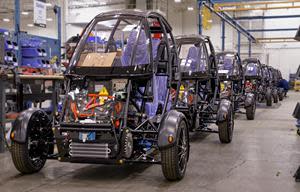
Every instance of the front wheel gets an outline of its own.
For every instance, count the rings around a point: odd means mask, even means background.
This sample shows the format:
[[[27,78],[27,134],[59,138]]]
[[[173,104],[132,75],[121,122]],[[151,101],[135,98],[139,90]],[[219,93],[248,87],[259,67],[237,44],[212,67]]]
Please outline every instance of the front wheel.
[[[50,127],[50,121],[46,114],[42,113],[38,111],[38,112],[34,113],[30,119],[28,123],[28,131],[25,143],[12,142],[11,153],[13,162],[17,170],[24,174],[29,174],[37,172],[43,168],[46,162],[48,154],[53,152],[53,133]]]
[[[274,91],[273,100],[274,98],[274,103],[278,103],[278,99],[279,101],[278,96],[278,92],[276,91]]]
[[[225,121],[218,123],[218,127],[219,137],[221,143],[230,143],[232,141],[234,125],[234,118],[232,106],[231,106],[228,111],[227,117],[226,117]]]
[[[283,91],[284,90],[279,90],[278,95],[279,101],[282,101],[284,96]]]
[[[270,89],[267,89],[266,96],[266,105],[268,106],[272,106],[272,94]]]
[[[252,105],[246,108],[246,114],[247,120],[254,120],[255,116],[256,107],[256,103],[254,102]]]
[[[175,144],[170,147],[161,150],[161,154],[162,170],[164,175],[166,179],[173,181],[177,180],[181,180],[184,176],[186,170],[189,154],[189,146],[188,131],[186,123],[183,119],[179,122],[179,127],[177,131],[177,134]]]

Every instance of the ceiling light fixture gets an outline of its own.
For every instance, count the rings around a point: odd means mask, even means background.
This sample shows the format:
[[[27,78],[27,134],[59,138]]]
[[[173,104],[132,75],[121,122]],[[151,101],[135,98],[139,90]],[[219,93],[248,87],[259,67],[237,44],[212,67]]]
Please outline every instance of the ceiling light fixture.
[[[51,7],[53,5],[50,3],[46,3],[46,7]]]
[[[27,24],[28,27],[34,27],[34,25],[32,24]]]
[[[22,15],[29,15],[29,12],[25,11],[21,12]]]
[[[175,3],[181,3],[181,0],[174,0]]]
[[[188,7],[187,8],[188,11],[193,11],[194,9],[194,7],[190,6]]]
[[[53,19],[51,18],[47,18],[46,21],[53,21]]]
[[[9,22],[11,20],[7,18],[3,18],[4,23],[5,22]]]

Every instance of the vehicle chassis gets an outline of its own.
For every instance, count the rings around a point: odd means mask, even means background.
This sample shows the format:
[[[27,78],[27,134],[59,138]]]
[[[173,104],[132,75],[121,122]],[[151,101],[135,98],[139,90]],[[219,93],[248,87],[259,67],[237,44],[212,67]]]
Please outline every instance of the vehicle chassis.
[[[66,95],[60,120],[52,127],[55,118],[51,118],[42,109],[30,109],[21,113],[16,120],[12,129],[11,138],[13,142],[12,147],[12,158],[16,168],[23,173],[31,173],[38,172],[44,165],[47,159],[57,159],[64,162],[114,164],[133,163],[141,163],[162,164],[162,170],[167,180],[180,180],[184,176],[189,155],[189,144],[187,119],[182,112],[167,109],[169,100],[170,90],[166,82],[166,97],[163,104],[152,118],[145,113],[145,104],[155,99],[148,89],[156,76],[166,76],[168,82],[172,80],[171,66],[175,65],[172,56],[176,58],[168,41],[166,41],[166,47],[168,59],[164,61],[165,72],[159,75],[151,53],[150,65],[132,65],[134,59],[130,60],[131,64],[129,68],[116,67],[117,74],[110,74],[111,68],[79,68],[75,67],[78,60],[80,51],[85,43],[92,25],[98,19],[117,18],[121,19],[128,18],[140,18],[140,25],[145,25],[145,30],[148,36],[151,36],[151,31],[163,33],[165,37],[171,37],[175,45],[171,31],[171,27],[160,14],[153,12],[127,11],[122,10],[100,14],[87,26],[75,50],[66,75]],[[104,120],[99,123],[66,123],[64,118],[68,104],[69,92],[79,85],[84,86],[89,79],[91,82],[115,79],[123,78],[127,80],[125,98],[112,97],[113,114],[115,114],[117,103],[122,103],[120,119],[121,123],[119,127],[111,121]],[[80,139],[80,134],[94,132],[96,137],[92,141]],[[155,26],[152,30],[148,25],[147,18],[156,18],[160,23],[160,27]],[[58,153],[54,155],[54,144],[58,149]],[[137,47],[137,43],[132,51],[135,54]],[[137,104],[136,100],[141,100],[141,106]],[[143,91],[138,87],[145,87]],[[110,37],[108,44],[112,43]],[[161,62],[157,58],[156,63]],[[129,110],[130,106],[135,110]],[[117,116],[111,115],[112,119]]]
[[[197,46],[203,44],[204,46],[211,54],[207,55],[208,61],[208,68],[206,72],[181,72],[178,66],[178,71],[175,76],[176,89],[175,104],[175,109],[184,113],[187,117],[189,123],[190,131],[195,131],[213,133],[218,133],[220,141],[223,143],[230,143],[232,139],[232,134],[234,125],[232,105],[231,101],[226,96],[226,94],[220,92],[220,83],[216,65],[215,51],[209,37],[205,36],[195,36],[191,35],[189,36],[180,36],[176,38],[176,40],[179,50],[181,45],[188,44],[193,44]],[[186,83],[191,84],[190,89],[193,90],[193,103],[183,106],[181,101],[179,101],[180,87]],[[215,124],[218,126],[218,130],[213,129],[208,126],[211,124]]]
[[[248,90],[245,85],[245,78],[241,60],[238,54],[233,52],[222,52],[217,54],[217,58],[229,54],[233,57],[233,64],[237,65],[238,70],[237,70],[235,74],[219,73],[220,81],[230,88],[231,88],[231,94],[230,98],[234,105],[234,112],[237,113],[246,114],[247,119],[249,120],[253,120],[255,116],[256,104],[256,102],[255,95]],[[243,107],[246,111],[245,112],[240,110]],[[227,84],[229,83],[230,85]]]

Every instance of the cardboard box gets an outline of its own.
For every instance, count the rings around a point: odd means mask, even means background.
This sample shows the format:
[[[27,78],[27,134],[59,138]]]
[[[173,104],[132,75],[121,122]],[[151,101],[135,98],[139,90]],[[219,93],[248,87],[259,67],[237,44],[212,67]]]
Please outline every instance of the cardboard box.
[[[121,57],[123,53],[122,54],[122,50],[118,50],[116,56]]]
[[[115,58],[117,53],[115,52],[111,52],[113,53],[93,53],[81,54],[79,62],[77,64],[78,67],[111,67]]]

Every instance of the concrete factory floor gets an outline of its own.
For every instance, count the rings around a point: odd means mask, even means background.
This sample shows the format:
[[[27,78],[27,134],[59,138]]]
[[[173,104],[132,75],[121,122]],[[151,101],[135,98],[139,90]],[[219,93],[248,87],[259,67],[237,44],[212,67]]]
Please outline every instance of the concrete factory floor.
[[[207,192],[211,191],[234,192],[284,192],[300,192],[300,183],[295,183],[293,175],[300,164],[300,137],[296,135],[295,122],[291,115],[295,105],[300,98],[300,93],[291,92],[289,97],[279,104],[269,108],[262,104],[258,106],[255,121],[247,121],[244,115],[237,115],[235,123],[234,141],[230,144],[219,144],[218,134],[196,134],[191,137],[191,154],[186,175],[182,181],[178,182],[169,182],[165,180],[162,174],[160,165],[141,165],[141,164],[118,166],[98,165],[90,165],[63,163],[53,160],[48,161],[45,168],[41,172],[31,175],[22,175],[17,172],[12,163],[10,153],[0,154],[0,192],[25,191],[39,192],[48,191],[78,192],[95,191],[115,191],[113,192],[130,191],[136,192],[155,191],[159,192],[166,191],[200,191]]]

